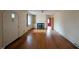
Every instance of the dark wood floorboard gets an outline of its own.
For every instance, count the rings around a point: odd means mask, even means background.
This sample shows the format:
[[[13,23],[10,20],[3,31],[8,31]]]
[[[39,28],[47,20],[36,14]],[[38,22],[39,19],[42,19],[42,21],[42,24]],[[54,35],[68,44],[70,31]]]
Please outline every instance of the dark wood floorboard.
[[[78,47],[76,47],[70,42],[65,38],[55,31],[53,30],[49,32],[50,31],[42,30],[37,30],[36,29],[29,31],[29,32],[24,34],[24,35],[13,42],[9,44],[9,45],[4,48],[7,49],[75,49]]]

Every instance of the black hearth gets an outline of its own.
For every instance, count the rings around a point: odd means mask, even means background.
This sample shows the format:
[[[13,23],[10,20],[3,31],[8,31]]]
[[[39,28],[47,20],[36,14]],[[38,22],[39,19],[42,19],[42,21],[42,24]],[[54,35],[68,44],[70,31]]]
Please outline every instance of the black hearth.
[[[44,23],[37,23],[37,29],[44,29]]]

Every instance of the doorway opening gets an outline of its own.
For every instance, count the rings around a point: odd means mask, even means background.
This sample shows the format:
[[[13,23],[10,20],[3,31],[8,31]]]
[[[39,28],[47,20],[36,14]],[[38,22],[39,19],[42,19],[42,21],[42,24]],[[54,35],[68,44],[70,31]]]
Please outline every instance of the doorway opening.
[[[54,17],[50,16],[47,16],[47,22],[46,20],[47,25],[46,29],[47,27],[47,31],[49,29],[53,30],[54,28]]]

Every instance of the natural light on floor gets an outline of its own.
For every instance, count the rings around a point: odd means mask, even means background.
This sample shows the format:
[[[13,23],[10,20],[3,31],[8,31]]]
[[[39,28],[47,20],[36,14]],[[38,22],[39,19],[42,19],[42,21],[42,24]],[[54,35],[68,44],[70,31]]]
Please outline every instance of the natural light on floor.
[[[50,37],[52,33],[52,27],[50,26],[47,27],[47,32],[46,33],[48,37]]]
[[[32,43],[32,35],[30,33],[27,37],[27,41],[30,46]]]

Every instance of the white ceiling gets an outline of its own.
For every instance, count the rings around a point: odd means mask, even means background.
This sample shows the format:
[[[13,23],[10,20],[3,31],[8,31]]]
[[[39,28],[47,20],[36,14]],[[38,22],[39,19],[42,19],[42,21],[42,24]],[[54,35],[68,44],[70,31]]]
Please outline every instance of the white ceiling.
[[[32,14],[37,15],[38,14],[54,15],[55,13],[58,13],[58,12],[72,12],[76,10],[29,10],[28,12]],[[76,11],[77,11],[77,10]]]
[[[43,13],[42,14],[50,15],[54,15],[57,11],[58,12],[60,11],[50,10],[32,10],[28,11],[28,12],[35,15]]]

